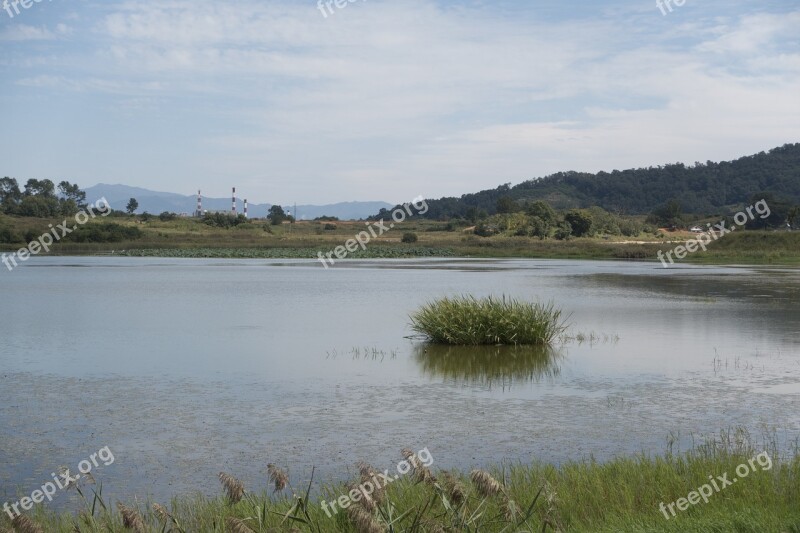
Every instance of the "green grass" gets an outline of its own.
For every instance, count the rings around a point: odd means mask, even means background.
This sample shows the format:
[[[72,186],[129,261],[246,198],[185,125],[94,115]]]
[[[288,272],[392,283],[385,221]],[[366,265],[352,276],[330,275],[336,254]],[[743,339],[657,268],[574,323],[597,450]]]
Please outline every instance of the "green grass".
[[[295,531],[323,533],[376,531],[397,532],[575,532],[800,533],[800,456],[796,450],[782,457],[771,443],[756,447],[739,431],[723,433],[720,439],[683,454],[670,452],[654,457],[644,455],[617,458],[604,463],[588,460],[566,463],[559,466],[538,462],[503,466],[470,474],[427,470],[419,461],[412,472],[389,485],[382,497],[374,493],[376,505],[354,504],[358,511],[340,511],[329,518],[320,505],[323,499],[329,502],[350,491],[344,484],[317,486],[310,468],[305,478],[276,492],[265,471],[263,485],[257,488],[244,487],[244,496],[230,500],[222,486],[218,497],[197,496],[174,499],[159,516],[150,504],[126,505],[142,523],[138,531],[157,532]],[[136,531],[124,528],[119,508],[92,493],[90,485],[81,487],[87,498],[79,514],[56,514],[39,505],[30,518],[47,532],[72,533]],[[737,468],[766,451],[773,466],[766,471],[766,462],[756,462],[748,475],[727,487],[713,492],[709,498],[667,519],[658,507],[660,503],[670,504],[709,482],[709,476],[735,478]],[[374,471],[364,464],[353,484],[362,483]],[[5,514],[0,519],[0,531],[10,526]],[[359,517],[363,527],[354,525]]]
[[[144,222],[139,218],[111,217],[90,222],[87,226],[111,222],[141,231],[141,238],[111,243],[89,242],[62,242],[55,245],[52,253],[59,255],[83,255],[116,253],[126,249],[131,255],[162,257],[289,258],[316,258],[318,253],[331,251],[365,229],[364,222],[350,221],[337,222],[333,231],[324,230],[325,223],[305,221],[275,227],[257,219],[230,229],[211,227],[196,219],[186,218],[161,222],[157,217]],[[348,254],[348,258],[393,258],[438,257],[582,259],[658,261],[657,251],[665,252],[695,236],[688,233],[668,233],[658,237],[646,234],[631,238],[602,235],[591,238],[579,238],[562,241],[504,235],[483,238],[444,222],[410,219],[370,242],[366,251]],[[689,263],[774,265],[800,265],[800,232],[739,231],[711,243],[707,251],[691,254],[681,261]],[[48,231],[48,224],[58,224],[62,220],[54,220],[0,216],[0,229],[9,229],[16,239],[11,243],[0,243],[0,251],[12,252],[22,248],[25,235],[33,238]],[[401,242],[403,234],[413,232],[418,236],[418,242],[411,244]],[[627,239],[646,243],[621,242]]]
[[[411,316],[413,330],[425,337],[430,343],[471,346],[482,345],[546,345],[565,330],[565,326],[561,317],[562,313],[551,304],[544,304],[524,302],[503,296],[502,298],[488,297],[479,299],[472,296],[459,296],[451,298],[447,297],[428,303]]]

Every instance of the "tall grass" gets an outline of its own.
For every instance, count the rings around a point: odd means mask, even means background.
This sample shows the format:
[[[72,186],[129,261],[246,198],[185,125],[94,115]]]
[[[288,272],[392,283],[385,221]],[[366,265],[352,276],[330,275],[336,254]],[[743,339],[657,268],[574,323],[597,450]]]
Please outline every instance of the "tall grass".
[[[458,296],[451,298],[447,297],[428,303],[411,316],[413,330],[422,335],[430,342],[438,344],[463,345],[543,345],[548,344],[566,329],[562,316],[562,311],[554,307],[552,303],[546,304],[524,302],[508,297],[497,298],[491,296],[479,299],[472,296]]]
[[[299,492],[294,490],[284,474],[263,477],[271,484],[251,491],[232,476],[223,474],[218,498],[195,496],[172,500],[170,505],[132,503],[115,507],[97,491],[79,514],[57,514],[42,507],[12,525],[4,513],[0,513],[0,531],[36,531],[64,533],[137,532],[246,532],[351,533],[504,532],[589,532],[754,533],[800,533],[800,456],[797,449],[780,454],[775,440],[756,444],[750,436],[737,430],[735,434],[722,432],[721,438],[683,453],[668,452],[660,456],[619,457],[603,464],[590,459],[556,465],[535,461],[530,464],[507,464],[500,467],[460,472],[430,470],[404,450],[400,453],[412,467],[409,474],[329,517],[320,501],[331,502],[374,477],[379,470],[360,462],[352,484],[323,485],[312,496],[313,468],[309,479],[297,479]],[[755,468],[737,483],[715,492],[709,499],[666,519],[658,504],[673,502],[710,481],[708,476],[735,475],[737,466],[766,451],[773,461],[770,469]]]

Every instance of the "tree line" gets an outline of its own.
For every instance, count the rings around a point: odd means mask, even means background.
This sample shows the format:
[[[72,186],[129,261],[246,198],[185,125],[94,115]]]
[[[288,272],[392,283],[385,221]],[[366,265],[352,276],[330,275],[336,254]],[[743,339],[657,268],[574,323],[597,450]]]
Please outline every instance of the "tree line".
[[[430,210],[422,217],[437,220],[461,219],[475,221],[482,217],[525,209],[526,205],[536,201],[544,201],[557,210],[584,209],[595,206],[620,215],[659,215],[671,201],[684,213],[699,216],[723,216],[750,201],[752,197],[769,195],[777,204],[789,206],[787,212],[800,203],[800,143],[795,143],[728,162],[696,162],[692,167],[679,163],[662,166],[596,173],[562,172],[541,178],[529,180],[515,186],[506,183],[496,188],[460,196],[426,200]],[[384,216],[392,210],[384,210],[374,218]]]
[[[22,190],[15,178],[5,177],[0,180],[0,213],[26,217],[49,218],[61,216],[73,216],[86,207],[86,193],[76,184],[72,184],[67,181],[62,181],[57,185],[52,181],[48,179],[39,180],[35,179],[29,179]]]

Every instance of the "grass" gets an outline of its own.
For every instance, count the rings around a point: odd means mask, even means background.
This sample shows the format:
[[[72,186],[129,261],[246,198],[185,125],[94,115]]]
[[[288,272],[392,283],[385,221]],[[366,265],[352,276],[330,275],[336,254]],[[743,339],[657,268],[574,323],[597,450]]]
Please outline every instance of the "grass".
[[[490,345],[547,345],[566,329],[561,317],[562,313],[551,304],[544,304],[524,302],[504,296],[500,299],[491,296],[479,299],[472,296],[459,296],[451,298],[447,297],[426,304],[411,316],[412,329],[434,344],[460,345],[465,346]]]
[[[326,230],[323,222],[300,221],[295,224],[269,226],[262,220],[252,220],[247,224],[227,229],[211,227],[196,219],[186,218],[161,222],[156,216],[145,222],[137,218],[115,217],[90,222],[89,225],[111,222],[140,229],[143,236],[136,240],[107,243],[88,243],[61,242],[54,247],[53,253],[59,255],[84,255],[118,253],[122,249],[129,255],[163,257],[289,258],[316,258],[318,252],[330,252],[365,229],[364,221],[337,221],[334,230]],[[410,219],[370,242],[366,251],[348,254],[348,258],[437,257],[590,259],[658,261],[657,251],[665,252],[695,236],[687,232],[667,233],[659,237],[644,234],[637,237],[627,237],[602,235],[591,238],[579,238],[563,241],[502,235],[485,238],[444,222]],[[708,251],[691,254],[679,262],[719,264],[733,263],[750,264],[800,265],[800,232],[775,232],[743,231],[727,235],[709,246]],[[0,244],[0,251],[14,251],[23,247],[23,235],[38,236],[48,231],[48,224],[59,224],[61,220],[0,216],[0,228],[9,227],[19,242]],[[418,235],[418,241],[412,244],[402,242],[403,235],[410,232]]]
[[[18,531],[44,531],[57,533],[122,532],[253,532],[288,531],[326,533],[331,532],[420,532],[681,532],[800,533],[800,456],[797,449],[781,457],[773,441],[755,448],[745,431],[723,432],[720,437],[685,453],[667,453],[656,458],[643,455],[618,458],[602,463],[589,459],[556,466],[540,462],[511,465],[465,473],[432,470],[407,449],[400,454],[414,466],[409,474],[329,517],[321,506],[322,499],[330,502],[351,491],[380,471],[360,462],[354,483],[322,486],[318,496],[312,496],[313,471],[296,491],[284,471],[272,464],[264,472],[264,487],[253,493],[232,475],[220,474],[220,496],[213,498],[198,496],[173,500],[169,506],[156,504],[140,505],[105,502],[101,490],[85,500],[85,507],[77,514],[54,514],[39,506]],[[708,499],[666,519],[658,505],[673,503],[709,481],[709,475],[735,477],[737,468],[766,451],[772,466],[766,471],[766,462],[760,463],[736,483],[713,493]],[[11,527],[5,514],[0,519],[0,531]]]

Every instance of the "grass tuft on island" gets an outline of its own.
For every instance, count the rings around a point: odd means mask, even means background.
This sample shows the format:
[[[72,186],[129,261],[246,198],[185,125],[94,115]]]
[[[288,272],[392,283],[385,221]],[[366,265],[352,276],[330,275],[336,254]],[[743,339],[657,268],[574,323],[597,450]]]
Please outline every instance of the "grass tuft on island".
[[[566,329],[561,310],[555,308],[552,303],[546,304],[525,302],[505,296],[499,298],[491,296],[479,299],[472,296],[444,297],[428,303],[411,316],[413,330],[425,337],[428,343],[469,346],[486,345],[548,345]]]

